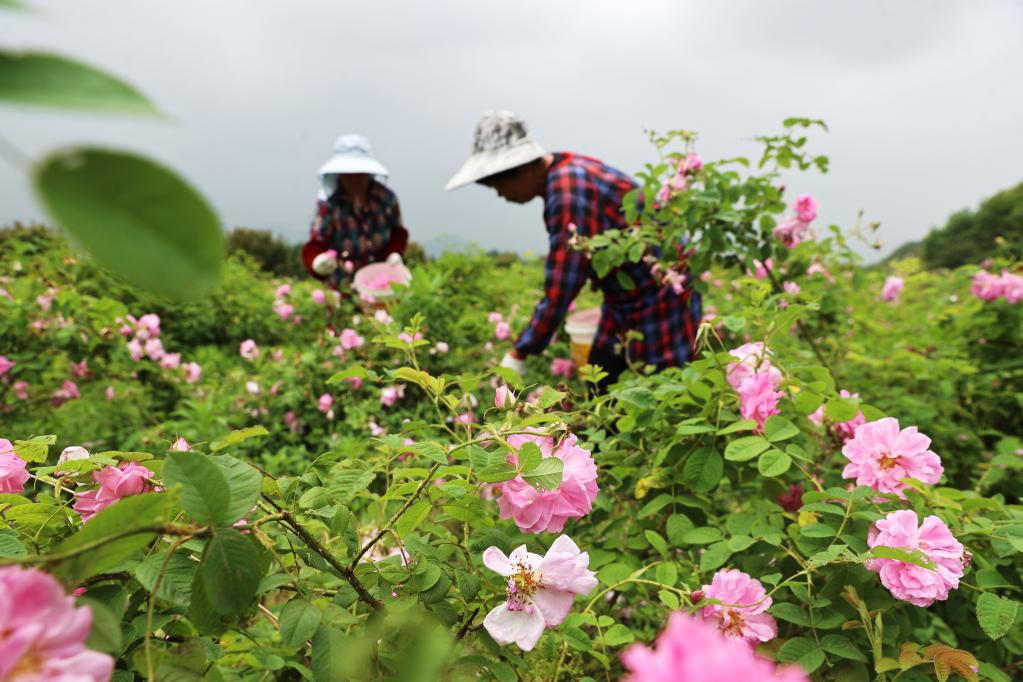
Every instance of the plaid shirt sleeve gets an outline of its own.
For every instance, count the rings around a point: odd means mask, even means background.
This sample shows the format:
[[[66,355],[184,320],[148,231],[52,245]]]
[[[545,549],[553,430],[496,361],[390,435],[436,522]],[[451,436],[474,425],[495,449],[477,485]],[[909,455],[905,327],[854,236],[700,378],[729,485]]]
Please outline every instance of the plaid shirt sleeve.
[[[563,170],[552,169],[548,182],[545,212],[545,219],[550,236],[550,247],[545,266],[545,296],[537,305],[528,326],[515,344],[516,350],[523,355],[539,353],[548,345],[554,333],[563,320],[570,304],[580,292],[589,277],[591,268],[588,256],[569,245],[572,234],[568,226],[574,224],[579,234],[587,236],[595,232],[599,219],[593,198],[593,189],[582,174],[569,167]]]

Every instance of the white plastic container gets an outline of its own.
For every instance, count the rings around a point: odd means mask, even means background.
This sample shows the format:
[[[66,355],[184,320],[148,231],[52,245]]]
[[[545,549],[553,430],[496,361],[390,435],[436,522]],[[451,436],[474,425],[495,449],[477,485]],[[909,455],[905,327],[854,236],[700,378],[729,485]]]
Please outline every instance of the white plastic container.
[[[591,308],[576,312],[568,316],[565,323],[565,329],[570,338],[571,352],[572,359],[577,367],[587,364],[593,341],[598,329],[601,316],[601,308]]]

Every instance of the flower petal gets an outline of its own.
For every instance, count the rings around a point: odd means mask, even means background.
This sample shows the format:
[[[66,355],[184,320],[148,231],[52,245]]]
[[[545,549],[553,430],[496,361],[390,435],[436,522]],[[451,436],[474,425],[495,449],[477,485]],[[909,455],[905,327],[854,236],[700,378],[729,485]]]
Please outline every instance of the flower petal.
[[[485,566],[502,576],[506,577],[512,575],[515,569],[507,556],[496,545],[488,548],[483,552],[482,559]]]
[[[503,645],[514,642],[524,651],[529,651],[533,649],[545,629],[545,620],[539,608],[534,608],[529,610],[513,611],[508,609],[507,602],[503,602],[489,613],[484,620],[484,627],[494,640]]]
[[[542,615],[547,627],[555,627],[561,624],[570,611],[575,598],[574,593],[562,590],[541,588],[530,598],[538,608]]]

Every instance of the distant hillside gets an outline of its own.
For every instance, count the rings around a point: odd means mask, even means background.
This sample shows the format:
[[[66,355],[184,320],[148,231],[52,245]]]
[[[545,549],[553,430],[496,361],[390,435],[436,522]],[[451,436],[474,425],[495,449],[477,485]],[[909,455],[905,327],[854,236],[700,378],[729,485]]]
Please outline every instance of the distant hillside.
[[[982,202],[976,211],[966,209],[951,215],[945,226],[929,233],[921,243],[911,243],[901,246],[888,260],[905,250],[907,255],[913,255],[919,244],[919,255],[927,268],[956,267],[969,263],[977,263],[992,255],[998,247],[995,240],[1004,239],[1008,248],[1017,255],[1023,252],[1023,182],[1016,186],[1002,191]]]

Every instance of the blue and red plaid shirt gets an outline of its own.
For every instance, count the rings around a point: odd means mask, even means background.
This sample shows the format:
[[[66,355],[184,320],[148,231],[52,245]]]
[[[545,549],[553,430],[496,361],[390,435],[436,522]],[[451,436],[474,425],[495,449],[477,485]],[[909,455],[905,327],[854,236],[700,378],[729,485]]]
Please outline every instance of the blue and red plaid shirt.
[[[516,350],[523,355],[538,353],[546,347],[565,317],[569,306],[588,280],[593,280],[603,293],[602,315],[592,348],[622,355],[625,332],[632,330],[642,333],[644,338],[627,343],[627,358],[661,368],[682,365],[692,357],[696,331],[701,315],[700,295],[686,287],[681,294],[675,294],[670,285],[661,285],[644,262],[629,262],[598,279],[587,254],[571,248],[569,224],[574,224],[578,235],[591,237],[613,228],[624,229],[629,227],[622,211],[623,197],[637,186],[630,177],[594,158],[570,153],[557,153],[547,175],[544,216],[550,247],[545,266],[545,297],[537,304],[528,327],[515,344]],[[617,281],[619,268],[636,284],[633,289],[626,289]]]

